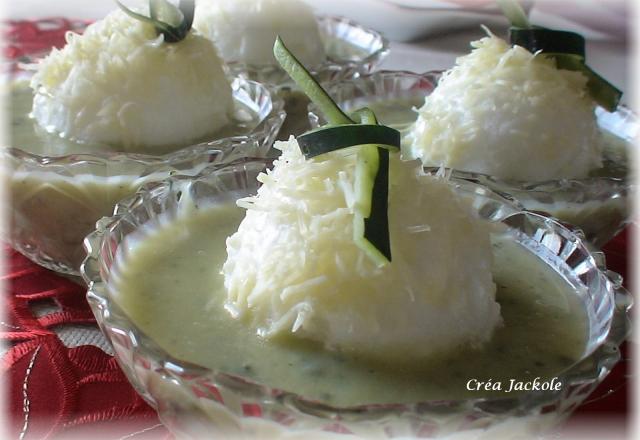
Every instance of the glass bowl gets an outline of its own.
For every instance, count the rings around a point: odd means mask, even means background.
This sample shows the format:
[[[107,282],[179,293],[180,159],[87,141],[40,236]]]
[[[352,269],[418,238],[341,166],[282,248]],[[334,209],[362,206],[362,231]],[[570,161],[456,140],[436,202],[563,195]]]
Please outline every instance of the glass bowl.
[[[283,101],[272,93],[272,88],[238,76],[232,80],[232,92],[237,111],[235,128],[217,139],[181,148],[177,151],[161,151],[157,153],[128,153],[100,151],[99,147],[89,146],[87,151],[58,154],[57,136],[45,137],[52,146],[53,154],[35,154],[24,150],[10,140],[9,146],[0,148],[0,159],[4,164],[0,177],[7,190],[7,228],[1,232],[2,237],[16,249],[40,265],[59,272],[76,275],[83,258],[82,240],[94,227],[94,223],[103,216],[110,215],[116,202],[133,193],[143,184],[152,180],[160,180],[177,173],[195,175],[208,165],[215,165],[240,156],[266,156],[284,120]],[[13,71],[11,84],[21,90],[30,72],[19,69]],[[28,119],[29,105],[17,110],[10,118]]]
[[[501,438],[507,432],[520,434],[545,431],[562,422],[599,384],[620,358],[618,347],[629,332],[628,312],[631,304],[630,296],[621,286],[621,278],[605,269],[603,253],[589,251],[577,233],[566,228],[552,218],[521,210],[518,205],[475,183],[453,178],[452,182],[463,196],[471,199],[479,214],[563,276],[587,310],[590,336],[582,359],[557,376],[564,385],[560,391],[529,392],[513,397],[426,401],[409,404],[379,404],[344,407],[332,406],[286,390],[272,388],[241,375],[207,369],[172,357],[133,323],[113,297],[118,294],[110,286],[110,280],[118,278],[118,267],[127,261],[127,236],[181,215],[181,200],[191,199],[197,204],[233,200],[254,193],[258,186],[256,177],[270,161],[246,159],[224,166],[191,180],[179,177],[148,185],[132,197],[117,205],[114,216],[100,220],[95,231],[84,240],[88,255],[82,266],[82,274],[88,285],[88,300],[102,330],[113,345],[117,360],[136,389],[159,413],[161,419],[179,438],[209,438],[218,434],[223,438],[273,438],[277,436],[292,436],[286,438],[345,438],[344,433],[366,438],[412,437],[434,437],[457,433],[455,438]]]
[[[634,189],[633,176],[629,175],[633,144],[640,133],[640,123],[636,114],[621,105],[616,112],[610,113],[601,108],[596,109],[596,117],[607,143],[619,144],[617,148],[606,149],[603,159],[605,168],[593,172],[589,177],[578,179],[566,179],[536,182],[505,180],[479,173],[454,170],[453,175],[485,185],[498,192],[509,194],[519,200],[526,209],[548,213],[563,221],[577,226],[583,230],[588,241],[596,247],[601,247],[623,229],[629,220],[631,210],[629,198]],[[433,71],[420,74],[400,71],[382,71],[356,78],[327,82],[322,85],[343,109],[350,111],[367,105],[377,112],[380,120],[400,130],[405,135],[418,114],[411,109],[421,106],[425,98],[436,86],[442,72]],[[310,125],[313,129],[325,123],[315,106],[311,103],[308,116]]]
[[[371,72],[389,52],[389,41],[379,33],[371,29],[366,28],[351,20],[343,17],[325,16],[317,16],[318,27],[327,58],[315,66],[306,66],[313,74],[321,80],[351,78]],[[238,75],[244,75],[251,79],[262,83],[285,87],[293,87],[293,82],[285,71],[277,65],[251,65],[231,60],[226,60],[231,71]]]

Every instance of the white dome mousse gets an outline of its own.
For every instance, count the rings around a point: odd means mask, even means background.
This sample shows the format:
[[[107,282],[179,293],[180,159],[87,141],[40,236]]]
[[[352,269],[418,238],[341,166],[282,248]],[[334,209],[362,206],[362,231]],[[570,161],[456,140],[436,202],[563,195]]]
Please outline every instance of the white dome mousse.
[[[164,43],[163,36],[158,36],[153,26],[129,17],[118,10],[88,27],[83,35],[68,33],[66,46],[60,50],[55,49],[40,63],[31,83],[34,93],[32,114],[39,124],[48,130],[79,141],[103,143],[128,149],[159,146],[183,146],[212,134],[229,123],[233,108],[231,88],[221,61],[212,43],[206,38],[191,34],[178,43]]]
[[[260,335],[270,338],[292,335],[317,341],[331,349],[347,351],[375,358],[412,360],[453,349],[463,344],[478,345],[488,340],[501,320],[491,273],[492,254],[487,223],[475,216],[467,202],[458,196],[445,178],[424,174],[417,162],[400,162],[398,154],[392,154],[390,164],[389,215],[392,262],[379,267],[353,242],[355,150],[342,150],[305,160],[295,139],[275,144],[283,152],[271,171],[260,175],[261,186],[257,195],[238,202],[247,211],[238,231],[227,240],[228,257],[223,269],[227,294],[226,307],[231,314],[255,327]]]
[[[474,48],[471,53],[458,59],[455,66],[444,74],[432,94],[427,97],[416,121],[405,139],[406,148],[402,153],[409,158],[420,158],[425,165],[442,166],[487,174],[500,178],[530,181],[585,177],[592,170],[601,166],[601,144],[594,112],[594,104],[586,92],[586,77],[578,72],[557,69],[554,60],[539,53],[533,54],[520,46],[511,47],[503,40],[491,35],[471,44]]]
[[[326,57],[315,16],[311,8],[301,0],[236,0],[232,1],[200,0],[194,17],[194,27],[214,42],[218,48],[222,57],[227,61],[237,61],[252,65],[273,65],[277,64],[273,54],[273,46],[278,35],[284,40],[288,47],[304,65],[312,67],[322,62]]]

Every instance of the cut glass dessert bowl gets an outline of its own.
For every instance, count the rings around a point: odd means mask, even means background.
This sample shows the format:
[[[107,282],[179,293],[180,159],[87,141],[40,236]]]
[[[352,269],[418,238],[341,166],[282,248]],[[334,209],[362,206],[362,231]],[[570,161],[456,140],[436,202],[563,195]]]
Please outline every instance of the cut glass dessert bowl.
[[[514,393],[453,393],[450,398],[441,396],[389,401],[381,398],[344,405],[327,395],[302,392],[312,382],[324,383],[326,375],[283,361],[283,379],[264,382],[256,378],[257,364],[245,363],[231,367],[215,367],[242,344],[232,343],[209,332],[211,321],[215,321],[210,294],[199,280],[218,276],[217,263],[207,256],[204,241],[183,226],[211,207],[213,211],[203,228],[217,235],[218,260],[224,256],[224,237],[235,229],[242,216],[225,217],[227,211],[215,211],[224,205],[233,212],[235,200],[255,193],[259,185],[255,178],[271,162],[244,158],[191,178],[177,177],[147,185],[134,196],[117,205],[114,216],[102,219],[84,242],[88,255],[81,270],[88,287],[88,299],[101,328],[113,346],[119,363],[138,392],[158,411],[161,419],[178,437],[197,438],[219,435],[225,438],[312,436],[316,438],[345,438],[344,433],[366,438],[413,437],[495,438],[510,434],[540,434],[558,425],[587,398],[620,358],[618,348],[629,332],[628,313],[631,301],[618,276],[606,270],[603,253],[588,251],[580,232],[572,231],[548,216],[524,211],[518,204],[474,183],[452,177],[451,183],[462,197],[467,198],[480,216],[493,224],[494,250],[498,256],[503,245],[514,248],[560,284],[566,295],[550,300],[548,313],[565,310],[567,319],[575,312],[585,318],[579,356],[553,375],[560,388]],[[138,286],[138,277],[130,272],[139,245],[154,240],[164,250],[185,239],[188,258],[154,259],[137,296],[129,296],[128,283]],[[195,280],[196,288],[186,291],[181,284],[172,284],[165,275],[182,271]],[[522,269],[523,285],[540,283],[530,264]],[[203,303],[187,310],[191,295],[204,295]],[[294,377],[308,370],[311,378],[294,387]],[[271,347],[268,342],[253,346],[262,351],[255,356],[262,357]],[[167,296],[161,299],[155,286],[168,285]],[[401,369],[384,376],[392,382],[402,373]],[[509,270],[508,258],[496,270]],[[505,310],[509,307],[505,298],[497,298]],[[223,328],[236,328],[228,319]],[[531,359],[531,369],[536,368],[538,359]],[[570,313],[569,303],[578,307]],[[367,367],[362,373],[373,374]],[[508,351],[505,359],[515,355]]]
[[[209,139],[190,145],[169,147],[158,150],[121,152],[116,148],[98,144],[72,142],[41,129],[30,116],[32,94],[27,82],[30,72],[15,67],[11,76],[11,105],[9,135],[9,144],[0,148],[0,158],[5,164],[0,176],[7,190],[7,229],[2,232],[3,238],[15,248],[37,263],[60,272],[77,275],[83,257],[82,242],[85,235],[93,229],[96,220],[111,213],[115,203],[149,181],[160,180],[174,174],[195,175],[207,166],[214,165],[243,156],[266,156],[284,120],[283,101],[272,94],[271,88],[243,78],[234,78],[231,85],[235,109],[233,125]]]

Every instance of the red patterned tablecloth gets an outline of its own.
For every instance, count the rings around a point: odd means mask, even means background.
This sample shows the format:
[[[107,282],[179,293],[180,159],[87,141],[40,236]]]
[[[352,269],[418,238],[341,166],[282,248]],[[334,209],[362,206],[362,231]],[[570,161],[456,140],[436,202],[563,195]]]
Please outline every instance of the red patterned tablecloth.
[[[85,297],[85,288],[36,265],[8,247],[3,247],[6,257],[5,290],[5,318],[0,324],[3,338],[8,347],[2,358],[2,373],[8,384],[8,404],[11,438],[37,439],[80,434],[85,430],[107,429],[111,438],[116,439],[139,431],[135,438],[157,438],[167,434],[165,428],[161,426],[153,409],[148,406],[129,384],[113,357],[95,345],[66,346],[63,341],[61,329],[98,328]]]

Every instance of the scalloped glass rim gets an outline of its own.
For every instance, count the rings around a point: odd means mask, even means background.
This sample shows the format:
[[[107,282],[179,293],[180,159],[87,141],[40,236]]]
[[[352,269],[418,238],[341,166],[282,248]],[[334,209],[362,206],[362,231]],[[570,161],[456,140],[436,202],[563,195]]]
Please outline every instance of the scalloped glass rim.
[[[582,203],[592,201],[612,201],[617,198],[621,201],[608,221],[599,223],[579,217],[575,221],[583,227],[588,238],[595,246],[602,246],[628,223],[629,209],[626,205],[626,200],[635,187],[632,175],[621,177],[596,176],[577,179],[566,179],[532,182],[500,179],[484,174],[458,170],[451,170],[453,176],[466,179],[489,187],[494,191],[504,194],[510,194],[519,200],[527,209],[548,211],[555,215],[558,208],[553,206],[553,202]],[[443,71],[429,71],[422,73],[386,70],[360,76],[356,78],[340,79],[323,83],[330,95],[340,103],[355,98],[362,99],[366,92],[375,90],[375,97],[393,95],[403,80],[427,81],[435,89]],[[597,106],[595,112],[598,123],[601,128],[632,146],[640,132],[640,121],[635,113],[625,106],[619,106],[616,112],[611,113]],[[308,119],[313,129],[325,122],[312,102],[308,107]],[[392,89],[381,89],[390,85]],[[438,167],[426,167],[434,170]],[[429,88],[423,88],[427,93]]]
[[[45,176],[44,182],[51,182],[46,188],[57,188],[55,178],[60,178],[62,187],[68,182],[83,193],[82,177],[91,176],[105,183],[114,178],[124,178],[131,182],[125,192],[132,195],[144,183],[163,180],[171,175],[195,176],[205,169],[213,169],[251,155],[263,157],[261,147],[255,139],[237,136],[185,149],[163,156],[151,156],[119,154],[108,158],[94,155],[72,155],[49,159],[31,155],[18,150],[6,161],[18,161],[13,170],[9,170],[10,164],[6,166],[9,175],[8,192],[14,191],[13,174],[24,176]],[[8,225],[1,235],[11,246],[38,264],[54,271],[79,276],[79,267],[84,257],[82,242],[85,235],[95,228],[95,223],[103,215],[112,214],[114,205],[119,201],[119,190],[111,194],[92,198],[90,208],[79,209],[75,204],[63,212],[52,207],[65,203],[69,196],[64,193],[48,194],[50,198],[35,205],[36,215],[30,207],[12,203],[7,207]],[[113,169],[119,170],[117,174],[113,173]],[[3,153],[0,148],[0,159]]]
[[[191,180],[178,177],[144,186],[136,195],[117,205],[114,217],[101,219],[97,229],[85,239],[86,258],[81,268],[82,276],[89,286],[87,297],[101,329],[116,348],[118,361],[136,388],[153,407],[169,411],[147,388],[138,367],[151,371],[200,397],[195,388],[201,389],[211,400],[218,400],[210,388],[223,389],[269,408],[312,419],[316,424],[329,423],[338,420],[345,423],[379,420],[392,416],[414,420],[430,412],[454,411],[497,420],[530,414],[556,413],[556,421],[577,407],[609,372],[620,358],[617,347],[627,337],[630,327],[628,315],[632,300],[617,274],[606,270],[602,252],[590,252],[579,236],[550,217],[521,210],[517,205],[486,188],[465,180],[452,179],[461,192],[475,198],[476,206],[485,218],[503,222],[564,265],[568,265],[579,279],[596,290],[593,295],[601,299],[594,313],[604,313],[610,320],[600,326],[599,333],[583,359],[557,377],[564,385],[562,390],[531,393],[512,398],[483,398],[460,400],[427,401],[413,404],[363,405],[352,407],[335,407],[285,391],[259,384],[241,376],[214,371],[173,358],[136,327],[109,297],[107,283],[110,265],[115,257],[115,249],[126,234],[121,228],[134,229],[176,203],[171,199],[187,185],[207,185],[215,191],[220,191],[217,181],[224,173],[230,173],[238,185],[252,185],[250,178],[269,164],[270,160],[243,159]],[[237,417],[246,417],[240,412]]]
[[[93,153],[58,156],[41,156],[29,153],[14,147],[0,148],[0,156],[4,150],[20,161],[20,168],[26,167],[31,171],[40,171],[39,168],[44,168],[48,172],[56,172],[61,175],[73,176],[69,169],[91,166],[128,165],[140,165],[151,169],[144,174],[135,176],[140,177],[156,172],[155,167],[163,168],[180,167],[185,163],[195,161],[201,157],[207,157],[207,163],[215,167],[234,162],[245,157],[263,157],[262,144],[255,139],[245,136],[235,136],[194,145],[164,155],[156,156],[144,154],[115,152],[94,154]],[[127,176],[131,173],[123,173],[122,176]],[[251,154],[246,154],[244,150],[248,150]]]
[[[532,183],[504,180],[499,179],[485,174],[449,169],[453,177],[464,179],[487,187],[501,194],[508,194],[519,201],[526,208],[530,210],[556,216],[565,223],[573,223],[579,228],[575,232],[596,247],[601,247],[621,231],[629,222],[628,195],[634,192],[635,184],[627,179],[612,177],[590,177],[582,179],[566,179],[546,181]],[[607,203],[615,207],[615,218],[609,217],[606,222],[595,222],[596,219],[586,217],[565,218],[566,213],[556,213],[554,203],[564,201],[588,208],[587,203],[597,201],[605,208]],[[429,170],[437,170],[437,167],[424,167]]]
[[[343,17],[318,15],[317,19],[322,39],[335,37],[344,44],[354,45],[365,50],[368,55],[355,59],[346,59],[332,58],[330,53],[325,61],[315,66],[306,66],[314,75],[322,80],[331,79],[352,78],[372,71],[389,52],[389,42],[383,35],[376,31],[365,27],[352,20]],[[295,83],[289,77],[279,66],[269,65],[253,65],[239,62],[227,61],[230,70],[237,75],[244,75],[259,82],[273,84],[280,87],[291,86]],[[358,40],[345,38],[353,34],[362,40]]]
[[[252,109],[260,118],[259,124],[248,133],[196,143],[162,155],[154,155],[146,153],[113,152],[97,152],[51,156],[40,155],[27,152],[16,146],[1,147],[13,158],[43,167],[47,167],[53,164],[72,163],[76,161],[113,161],[122,162],[129,158],[136,161],[152,163],[174,160],[172,158],[182,152],[211,147],[223,148],[230,140],[233,144],[242,141],[248,142],[257,141],[261,155],[266,155],[271,147],[286,116],[283,99],[278,96],[273,87],[238,76],[230,78],[234,101],[247,104],[247,100],[257,108]]]

